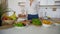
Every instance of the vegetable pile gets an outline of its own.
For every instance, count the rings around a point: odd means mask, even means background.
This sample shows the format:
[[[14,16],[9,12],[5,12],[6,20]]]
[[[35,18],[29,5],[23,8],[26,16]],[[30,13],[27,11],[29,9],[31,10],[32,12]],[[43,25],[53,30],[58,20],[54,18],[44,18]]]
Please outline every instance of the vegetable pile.
[[[38,18],[34,18],[33,20],[32,18],[32,24],[37,25],[42,25],[42,23]]]
[[[20,22],[21,23],[15,23],[14,26],[21,27],[25,26]]]

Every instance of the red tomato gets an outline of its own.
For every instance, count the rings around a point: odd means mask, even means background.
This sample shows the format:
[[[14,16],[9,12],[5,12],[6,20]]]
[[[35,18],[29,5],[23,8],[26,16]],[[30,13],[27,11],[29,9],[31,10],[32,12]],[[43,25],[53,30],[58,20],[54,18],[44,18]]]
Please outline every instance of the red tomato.
[[[3,17],[2,20],[8,20],[8,18],[7,17]]]

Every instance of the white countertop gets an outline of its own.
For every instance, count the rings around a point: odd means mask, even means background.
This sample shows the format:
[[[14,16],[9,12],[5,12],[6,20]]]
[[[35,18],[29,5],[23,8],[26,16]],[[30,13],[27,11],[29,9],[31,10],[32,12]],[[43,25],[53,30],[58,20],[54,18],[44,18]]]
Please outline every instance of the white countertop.
[[[1,30],[0,29],[0,34],[60,34],[60,26],[53,26],[49,27],[37,26],[39,27],[35,26],[31,25],[32,26],[22,27],[18,28],[14,27],[12,28]]]

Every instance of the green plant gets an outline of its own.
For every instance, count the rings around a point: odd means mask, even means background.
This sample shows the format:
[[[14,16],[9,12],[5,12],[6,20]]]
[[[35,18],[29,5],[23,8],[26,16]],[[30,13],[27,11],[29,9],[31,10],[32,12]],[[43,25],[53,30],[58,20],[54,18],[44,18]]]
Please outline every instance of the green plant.
[[[4,9],[1,3],[0,6],[0,25],[1,27],[2,22],[1,18],[4,12],[5,8]]]
[[[0,6],[0,20],[4,12],[5,8],[4,9],[1,3]]]

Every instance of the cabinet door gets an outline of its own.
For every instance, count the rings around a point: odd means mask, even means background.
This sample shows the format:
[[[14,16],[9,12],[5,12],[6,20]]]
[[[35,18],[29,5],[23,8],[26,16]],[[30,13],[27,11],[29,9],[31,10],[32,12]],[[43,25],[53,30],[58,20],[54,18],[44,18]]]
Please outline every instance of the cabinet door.
[[[54,5],[55,3],[55,1],[53,0],[47,0],[48,5]]]
[[[1,0],[2,7],[5,8],[7,7],[7,0]]]
[[[1,4],[1,0],[0,0],[0,4]]]
[[[54,5],[55,3],[55,1],[53,0],[40,0],[40,5]]]
[[[40,5],[47,5],[47,0],[40,0]]]
[[[56,1],[60,1],[60,0],[54,0]]]

